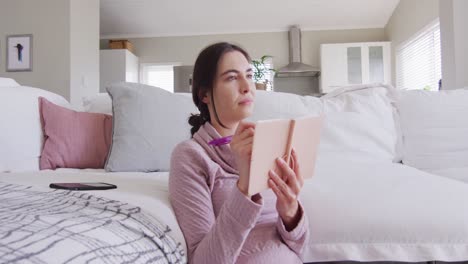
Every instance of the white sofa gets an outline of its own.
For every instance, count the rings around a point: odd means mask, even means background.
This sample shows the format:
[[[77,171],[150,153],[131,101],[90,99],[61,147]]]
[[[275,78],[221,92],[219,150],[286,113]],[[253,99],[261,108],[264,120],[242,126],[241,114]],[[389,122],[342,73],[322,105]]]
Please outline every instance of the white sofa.
[[[343,88],[321,98],[283,93],[257,92],[255,113],[250,120],[296,117],[304,115],[325,113],[325,120],[314,177],[306,182],[301,194],[301,199],[310,220],[310,238],[304,252],[304,262],[341,261],[399,261],[408,262],[431,261],[468,261],[468,90],[440,92],[410,91],[396,91],[392,87],[383,85],[363,85]],[[0,182],[32,186],[38,190],[46,190],[50,182],[65,182],[100,181],[117,184],[119,189],[102,192],[91,192],[95,195],[122,201],[137,205],[171,228],[171,236],[185,247],[184,239],[168,201],[167,184],[168,172],[142,173],[107,173],[101,170],[60,169],[56,171],[39,171],[31,161],[39,158],[40,151],[37,147],[42,137],[36,106],[33,102],[38,95],[27,87],[4,87],[0,86],[0,98],[14,97],[14,103],[0,105],[1,143],[0,170]],[[89,111],[111,113],[111,100],[105,93],[85,100],[84,108]],[[21,153],[30,162],[22,167],[20,161],[11,162],[14,153]],[[41,90],[39,94],[60,103],[64,101],[57,96]],[[165,124],[166,129],[189,129],[169,124]],[[20,122],[11,128],[10,122]],[[157,153],[157,155],[170,155],[170,153]],[[176,106],[167,112],[178,110]]]

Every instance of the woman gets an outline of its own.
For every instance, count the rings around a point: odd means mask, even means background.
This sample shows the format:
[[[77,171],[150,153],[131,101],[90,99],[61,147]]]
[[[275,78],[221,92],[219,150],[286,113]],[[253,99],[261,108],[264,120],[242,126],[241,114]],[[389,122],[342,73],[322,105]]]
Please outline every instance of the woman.
[[[302,263],[300,256],[308,236],[308,221],[303,209],[298,200],[298,196],[304,181],[298,172],[297,158],[293,150],[291,166],[281,158],[276,159],[281,170],[280,174],[270,171],[269,185],[271,189],[252,196],[247,195],[247,183],[252,145],[255,128],[254,123],[242,121],[253,113],[255,89],[249,55],[240,47],[227,43],[218,43],[205,48],[199,55],[195,63],[192,94],[194,102],[200,111],[200,115],[192,115],[190,119],[192,138],[179,144],[172,153],[169,183],[170,200],[187,243],[189,263]],[[233,135],[230,144],[215,146],[208,143],[213,140]]]

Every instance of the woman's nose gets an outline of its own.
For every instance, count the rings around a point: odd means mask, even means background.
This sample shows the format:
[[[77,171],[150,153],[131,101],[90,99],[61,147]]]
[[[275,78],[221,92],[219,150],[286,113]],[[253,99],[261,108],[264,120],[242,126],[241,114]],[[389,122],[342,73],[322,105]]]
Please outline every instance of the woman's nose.
[[[251,80],[245,77],[242,78],[241,86],[240,89],[241,87],[241,92],[244,93],[248,93],[252,88],[252,84],[254,84],[250,81]]]

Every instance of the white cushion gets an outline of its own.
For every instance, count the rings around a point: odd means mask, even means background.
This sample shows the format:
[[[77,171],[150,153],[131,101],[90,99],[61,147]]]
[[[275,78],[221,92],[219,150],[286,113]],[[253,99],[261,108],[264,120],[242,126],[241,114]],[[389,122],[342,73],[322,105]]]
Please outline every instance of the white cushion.
[[[93,96],[84,97],[83,100],[83,109],[85,112],[100,113],[112,115],[112,101],[110,96],[106,93],[100,93]]]
[[[396,126],[395,91],[391,86],[377,85],[360,85],[341,88],[321,98],[310,96],[303,96],[287,93],[257,91],[254,112],[249,120],[255,121],[265,119],[292,118],[307,115],[318,115],[325,112],[325,120],[320,142],[319,155],[331,156],[344,153],[356,155],[366,159],[394,161],[398,161],[400,156],[399,143],[399,131]]]
[[[173,148],[180,142],[190,138],[190,127],[188,120],[190,114],[198,112],[190,97],[179,94],[174,94],[160,88],[141,84],[129,83],[116,83],[106,88],[112,98],[113,112],[113,129],[112,144],[105,167],[107,171],[167,171],[170,164],[170,158]]]
[[[84,97],[82,103],[83,111],[87,112],[98,113],[102,113],[112,115],[112,100],[108,93],[99,93],[93,96]],[[191,98],[192,94],[190,93],[175,93],[178,95],[189,97]]]
[[[468,167],[468,90],[461,89],[436,92],[428,91],[401,91],[398,103],[398,108],[400,115],[403,137],[403,163],[424,170],[437,170],[449,168],[459,168]]]
[[[325,117],[324,122],[319,150],[319,155],[335,155],[341,153],[352,154],[363,158],[377,160],[398,161],[400,155],[398,146],[399,142],[399,133],[395,124],[396,112],[394,106],[395,96],[393,88],[389,86],[377,85],[359,85],[355,86],[344,87],[322,97],[324,108]]]
[[[248,119],[254,121],[265,119],[292,118],[307,115],[318,115],[325,112],[325,120],[320,140],[319,155],[332,156],[345,153],[368,159],[377,160],[398,161],[401,157],[399,146],[400,133],[396,126],[395,91],[391,86],[378,85],[361,85],[344,87],[321,98],[285,93],[257,91],[254,114]]]
[[[10,78],[8,78],[0,77],[0,87],[15,87],[20,86],[16,81]]]
[[[293,118],[302,116],[315,114],[318,115],[322,110],[322,103],[319,98],[310,96],[302,96],[294,94],[277,92],[257,91],[256,94],[254,110],[253,115],[247,119],[254,121],[269,119],[289,118]]]
[[[43,136],[38,105],[38,97],[42,96],[48,100],[64,107],[70,107],[69,103],[61,96],[41,89],[23,86],[16,87],[3,87],[0,91],[0,96],[1,100],[0,105],[0,172],[11,171],[34,171],[39,170],[39,159],[43,142]]]

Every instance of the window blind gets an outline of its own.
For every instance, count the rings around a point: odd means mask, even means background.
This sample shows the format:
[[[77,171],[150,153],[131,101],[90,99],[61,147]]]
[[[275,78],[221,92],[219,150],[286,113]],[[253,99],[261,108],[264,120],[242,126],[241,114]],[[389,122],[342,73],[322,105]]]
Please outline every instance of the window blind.
[[[275,72],[273,71],[268,71],[267,75],[266,73],[266,78],[268,81],[266,89],[268,91],[272,91],[275,89],[273,88],[274,82],[274,78]],[[274,69],[273,59],[271,58],[269,58],[265,60],[265,65],[267,69]]]
[[[439,81],[441,78],[441,55],[440,32],[440,26],[439,22],[436,22],[431,25],[399,47],[396,52],[397,87],[401,89],[439,90]]]

